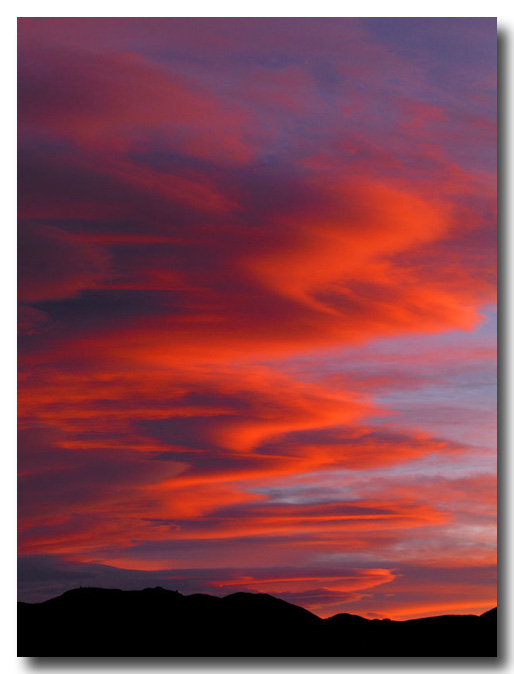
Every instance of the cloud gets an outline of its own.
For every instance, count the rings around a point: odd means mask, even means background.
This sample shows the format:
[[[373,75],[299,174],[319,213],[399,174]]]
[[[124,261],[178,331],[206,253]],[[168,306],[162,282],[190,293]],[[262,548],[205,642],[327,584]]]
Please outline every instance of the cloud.
[[[372,615],[409,616],[437,611],[489,609],[492,595],[488,568],[494,566],[494,470],[491,438],[495,343],[491,308],[496,301],[496,167],[495,28],[493,20],[418,20],[354,19],[24,19],[19,22],[19,311],[20,549],[28,565],[21,584],[39,597],[85,578],[104,583],[179,583],[179,589],[266,588],[324,614],[347,607]]]
[[[101,248],[79,242],[71,235],[56,227],[44,224],[24,222],[19,227],[18,262],[18,296],[21,302],[34,302],[51,299],[60,299],[76,295],[82,290],[93,287],[108,275],[109,265],[108,256]]]

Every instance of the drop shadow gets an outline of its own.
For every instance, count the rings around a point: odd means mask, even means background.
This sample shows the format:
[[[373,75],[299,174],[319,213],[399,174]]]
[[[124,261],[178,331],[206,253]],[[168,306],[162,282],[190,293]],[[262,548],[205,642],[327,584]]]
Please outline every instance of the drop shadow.
[[[497,256],[498,290],[497,333],[498,347],[497,390],[497,495],[498,517],[497,521],[498,543],[498,597],[502,599],[498,604],[498,660],[505,663],[509,654],[506,649],[510,641],[507,636],[507,599],[510,595],[507,571],[509,567],[507,540],[507,513],[510,512],[508,480],[510,474],[508,413],[505,405],[508,398],[508,385],[507,376],[510,360],[509,345],[513,336],[509,334],[508,313],[509,265],[508,254],[511,249],[511,239],[508,226],[509,218],[508,187],[510,183],[508,159],[506,150],[510,133],[508,122],[510,114],[508,96],[510,41],[510,35],[505,28],[498,29],[497,49],[497,203],[497,236],[498,252]]]
[[[357,668],[368,669],[374,665],[386,670],[410,669],[414,668],[429,669],[443,665],[452,665],[457,669],[500,668],[503,664],[500,658],[482,658],[474,657],[452,658],[428,657],[424,658],[410,657],[392,657],[376,658],[354,657],[232,657],[176,657],[153,657],[83,658],[36,657],[30,659],[30,669],[66,668],[85,669],[101,666],[116,669],[168,669],[172,668],[221,670],[234,669],[261,670],[271,667],[300,670],[339,669],[350,666]]]

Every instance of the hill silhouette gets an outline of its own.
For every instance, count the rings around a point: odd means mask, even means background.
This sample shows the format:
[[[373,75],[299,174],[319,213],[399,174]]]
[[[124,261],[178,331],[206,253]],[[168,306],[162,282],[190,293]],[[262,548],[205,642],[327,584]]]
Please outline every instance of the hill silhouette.
[[[222,598],[203,594],[183,595],[178,592],[157,588],[134,591],[93,588],[79,588],[38,604],[18,603],[18,656],[59,656],[64,657],[115,656],[249,656],[317,656],[496,656],[496,608],[481,615],[449,615],[405,621],[369,620],[352,614],[339,614],[323,620],[307,610],[267,594],[235,593]]]

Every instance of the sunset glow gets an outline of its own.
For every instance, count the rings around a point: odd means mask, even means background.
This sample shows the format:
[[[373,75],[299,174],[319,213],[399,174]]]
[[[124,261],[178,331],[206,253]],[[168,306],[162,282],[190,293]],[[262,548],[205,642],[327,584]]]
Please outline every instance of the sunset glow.
[[[444,613],[481,613],[496,605],[496,19],[153,19],[25,18],[19,20],[19,296],[19,598],[36,602],[82,584],[128,588],[160,585],[186,593],[268,592],[325,617],[339,612],[404,619]]]

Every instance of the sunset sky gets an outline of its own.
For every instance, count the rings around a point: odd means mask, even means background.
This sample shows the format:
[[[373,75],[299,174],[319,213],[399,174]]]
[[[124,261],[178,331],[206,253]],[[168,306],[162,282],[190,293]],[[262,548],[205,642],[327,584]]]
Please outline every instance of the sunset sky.
[[[23,18],[18,21],[19,215],[18,244],[19,352],[19,599],[37,602],[79,585],[137,588],[159,585],[186,593],[268,592],[325,617],[340,612],[402,619],[442,613],[480,613],[496,605],[496,19],[155,19]]]

